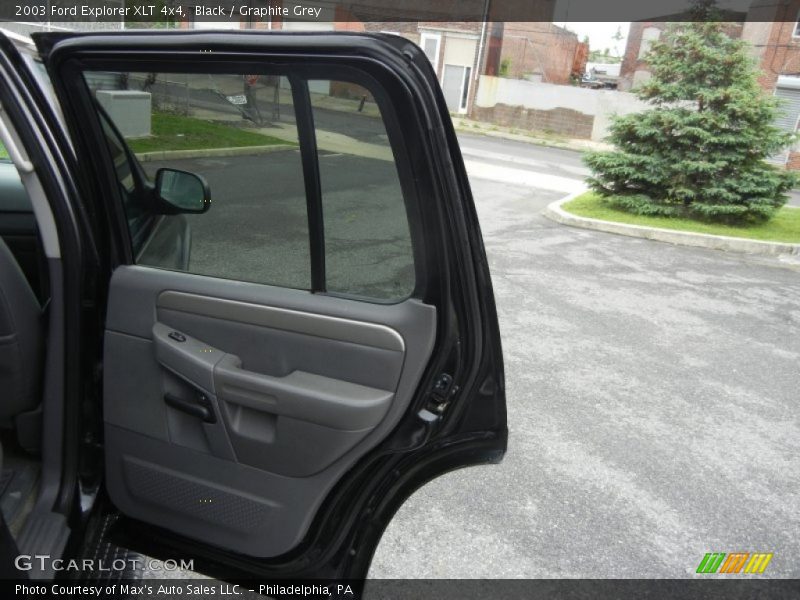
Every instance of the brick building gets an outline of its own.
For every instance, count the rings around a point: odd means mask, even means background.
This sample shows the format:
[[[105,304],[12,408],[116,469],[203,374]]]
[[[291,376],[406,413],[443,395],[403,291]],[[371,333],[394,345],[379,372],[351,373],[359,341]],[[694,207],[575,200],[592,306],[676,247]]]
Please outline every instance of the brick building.
[[[741,36],[753,46],[753,51],[762,72],[759,82],[765,90],[772,91],[778,86],[780,77],[800,77],[800,28],[798,18],[800,14],[800,0],[789,0],[777,3],[771,0],[755,0],[747,17]]]
[[[388,33],[402,36],[419,45],[430,60],[441,84],[449,109],[455,113],[467,113],[471,106],[481,65],[485,62],[485,45],[491,34],[490,28],[482,22],[415,22],[379,21],[373,13],[355,14],[344,7],[332,2],[320,2],[317,6],[323,10],[318,18],[303,20],[273,18],[265,20],[253,20],[243,19],[239,22],[186,21],[182,26],[195,29],[244,28],[291,31],[309,30],[326,31],[363,31]],[[300,2],[289,0],[284,0],[279,4],[292,12],[292,7]],[[308,7],[311,3],[305,1],[302,5]]]
[[[659,39],[667,24],[663,22],[639,22],[631,22],[619,76],[618,87],[619,91],[628,91],[632,88],[646,81],[651,76],[644,58],[648,51],[653,41]]]
[[[771,0],[754,0],[743,28],[742,38],[752,44],[754,54],[762,72],[759,83],[766,92],[775,94],[782,100],[781,115],[777,121],[778,125],[786,131],[796,132],[800,123],[800,0],[789,0],[777,4]],[[775,158],[791,169],[800,171],[800,149],[796,146]]]
[[[573,75],[578,77],[584,72],[588,50],[587,45],[578,41],[577,35],[549,22],[494,23],[470,22],[429,22],[404,24],[410,26],[404,31],[393,31],[399,24],[386,23],[382,25],[370,22],[364,25],[368,31],[387,30],[403,35],[421,46],[431,61],[442,85],[445,97],[452,112],[471,113],[479,75],[502,75],[513,78],[529,78],[556,84],[569,84]]]
[[[627,91],[646,81],[650,76],[650,72],[644,59],[653,42],[659,39],[669,24],[665,21],[651,22],[640,22],[631,23],[621,67],[618,87],[619,91]],[[742,36],[743,25],[737,21],[726,22],[725,31],[729,36],[738,38]],[[743,14],[734,17],[743,21]],[[756,0],[760,1],[772,1],[770,0]]]
[[[471,108],[479,76],[485,63],[487,38],[491,35],[490,27],[482,22],[377,22],[372,21],[362,24],[365,31],[391,33],[402,36],[419,45],[429,59],[437,75],[450,111],[454,113],[467,113]]]
[[[538,80],[546,83],[567,84],[571,83],[571,78],[583,75],[588,55],[588,45],[579,41],[577,34],[549,22],[511,22],[503,24],[500,58],[500,65],[504,67],[504,76]]]
[[[588,51],[587,45],[578,41],[577,35],[551,23],[554,1],[536,3],[543,21],[519,23],[485,22],[481,21],[452,22],[432,21],[424,22],[380,21],[381,16],[368,11],[367,4],[359,5],[347,2],[303,2],[303,6],[319,6],[322,10],[320,17],[303,21],[282,19],[278,16],[265,20],[246,20],[223,23],[190,19],[181,25],[188,28],[252,28],[274,30],[341,30],[391,33],[402,36],[418,44],[429,58],[441,85],[450,111],[459,114],[469,114],[472,110],[480,74],[497,75],[504,60],[510,66],[507,76],[537,78],[544,82],[568,84],[572,76],[580,76],[583,72]],[[272,4],[289,8],[290,15],[298,0],[284,0]],[[479,2],[476,6],[487,7],[491,19],[492,3]],[[399,15],[385,15],[390,19]]]

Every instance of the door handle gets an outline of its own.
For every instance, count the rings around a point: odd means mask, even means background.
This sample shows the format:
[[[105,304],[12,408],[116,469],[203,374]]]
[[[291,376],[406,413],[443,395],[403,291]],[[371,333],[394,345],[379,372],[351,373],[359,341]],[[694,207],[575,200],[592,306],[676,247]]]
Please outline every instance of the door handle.
[[[198,418],[207,423],[216,423],[217,419],[210,401],[206,395],[199,393],[195,401],[180,398],[167,392],[164,397],[165,403],[173,408],[191,416]]]
[[[209,394],[214,394],[213,377],[213,367],[224,356],[223,352],[206,344],[199,340],[158,322],[153,325],[152,333],[156,360],[163,366],[191,384],[200,391],[204,391]]]

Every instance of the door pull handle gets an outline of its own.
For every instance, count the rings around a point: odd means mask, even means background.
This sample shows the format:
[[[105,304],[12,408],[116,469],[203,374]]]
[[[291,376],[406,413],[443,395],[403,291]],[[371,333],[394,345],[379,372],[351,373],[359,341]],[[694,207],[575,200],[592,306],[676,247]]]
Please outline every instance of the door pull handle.
[[[164,395],[165,404],[184,413],[200,419],[205,422],[214,424],[217,420],[212,405],[209,399],[205,394],[199,393],[194,401],[181,398],[169,393]]]

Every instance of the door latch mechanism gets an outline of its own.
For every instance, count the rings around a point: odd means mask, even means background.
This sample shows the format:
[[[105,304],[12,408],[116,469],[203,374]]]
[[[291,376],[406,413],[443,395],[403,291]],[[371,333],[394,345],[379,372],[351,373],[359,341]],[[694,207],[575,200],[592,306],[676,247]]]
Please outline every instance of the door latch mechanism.
[[[445,373],[441,373],[435,380],[428,395],[428,404],[427,409],[437,415],[442,415],[447,408],[452,398],[458,390],[458,386],[454,385],[453,377],[449,374]]]

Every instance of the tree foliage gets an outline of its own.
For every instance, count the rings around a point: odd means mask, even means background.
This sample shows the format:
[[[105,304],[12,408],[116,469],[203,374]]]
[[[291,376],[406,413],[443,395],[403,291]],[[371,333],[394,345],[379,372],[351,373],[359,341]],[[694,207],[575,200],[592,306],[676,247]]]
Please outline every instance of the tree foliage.
[[[785,194],[795,182],[793,174],[766,163],[765,159],[778,153],[795,140],[794,134],[783,132],[774,123],[778,108],[776,100],[763,92],[757,82],[758,72],[746,42],[726,36],[722,23],[715,21],[695,21],[670,25],[659,40],[653,43],[646,57],[652,76],[634,92],[654,107],[646,111],[615,118],[610,129],[610,141],[617,147],[613,151],[589,153],[584,159],[594,173],[589,179],[591,188],[616,206],[641,215],[685,216],[706,220],[735,223],[766,220],[787,201]]]

